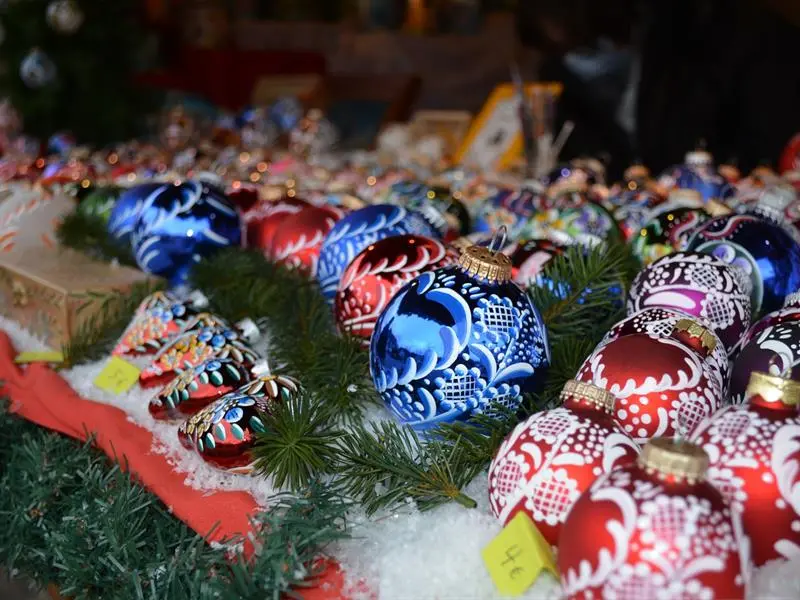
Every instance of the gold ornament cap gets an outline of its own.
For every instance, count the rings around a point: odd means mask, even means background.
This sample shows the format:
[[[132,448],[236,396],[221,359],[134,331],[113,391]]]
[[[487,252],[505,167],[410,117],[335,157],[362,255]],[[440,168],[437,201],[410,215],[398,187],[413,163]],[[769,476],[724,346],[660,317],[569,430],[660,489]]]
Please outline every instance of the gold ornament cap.
[[[704,210],[712,217],[723,216],[731,214],[733,212],[731,208],[726,205],[716,198],[713,198],[708,201],[704,207]]]
[[[755,395],[761,396],[767,403],[781,403],[788,406],[796,406],[800,405],[800,382],[772,375],[759,371],[755,371],[751,373],[745,396],[748,399]]]
[[[610,414],[613,412],[616,399],[612,393],[591,383],[574,380],[568,380],[565,384],[560,394],[560,398],[562,402],[571,398],[584,400],[592,404]]]
[[[650,440],[643,448],[637,460],[638,465],[649,473],[657,475],[662,478],[673,477],[691,482],[702,481],[705,477],[709,463],[708,455],[700,446],[684,441],[675,440],[671,438],[659,437]]]
[[[677,188],[669,191],[668,200],[671,202],[675,202],[683,204],[691,208],[698,208],[703,205],[702,196],[697,190],[686,188]]]
[[[633,164],[626,169],[623,177],[627,180],[641,178],[646,179],[650,177],[650,173],[649,169],[645,166],[641,164]]]
[[[677,321],[674,327],[676,331],[687,333],[690,337],[698,339],[701,346],[707,350],[709,354],[714,352],[717,346],[717,339],[715,334],[709,329],[697,321],[683,318]]]
[[[477,245],[473,245],[463,249],[459,262],[460,267],[470,275],[493,282],[502,283],[510,280],[512,275],[512,264],[509,257],[499,252],[495,252],[485,247]]]

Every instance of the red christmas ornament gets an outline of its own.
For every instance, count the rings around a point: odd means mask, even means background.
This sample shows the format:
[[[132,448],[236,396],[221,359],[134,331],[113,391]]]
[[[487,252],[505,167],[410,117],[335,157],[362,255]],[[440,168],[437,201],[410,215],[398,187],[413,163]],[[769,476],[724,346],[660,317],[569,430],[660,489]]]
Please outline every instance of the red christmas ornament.
[[[343,215],[342,211],[333,207],[308,205],[300,208],[299,212],[292,214],[290,218],[284,218],[280,226],[273,236],[269,247],[264,247],[265,254],[275,262],[282,263],[299,270],[311,278],[316,277],[317,264],[323,240],[335,224]]]
[[[705,480],[708,458],[698,446],[658,437],[647,444],[634,464],[622,467],[599,479],[576,502],[561,531],[558,558],[564,595],[570,599],[612,599],[616,600],[675,599],[732,600],[745,598],[749,564],[740,554],[741,523],[712,484]]]
[[[788,172],[800,170],[800,133],[796,133],[786,145],[780,158],[779,169],[782,174]]]
[[[148,408],[151,415],[157,420],[170,420],[190,416],[225,395],[236,390],[258,376],[268,374],[267,362],[261,359],[252,365],[249,361],[239,362],[230,356],[226,358],[212,358],[190,369],[186,370],[167,384],[159,393],[150,400]]]
[[[260,377],[234,392],[224,396],[185,421],[178,429],[178,438],[185,447],[194,450],[207,462],[219,468],[239,473],[250,473],[252,460],[250,450],[255,443],[256,434],[267,430],[263,417],[272,411],[276,403],[289,401],[298,391],[298,385],[296,381],[287,377],[270,375]]]
[[[566,246],[547,239],[530,239],[515,243],[503,250],[504,254],[508,255],[512,263],[512,279],[521,286],[527,286],[533,283],[549,261],[553,258],[564,254]]]
[[[259,201],[259,192],[257,187],[253,185],[247,185],[239,184],[238,186],[229,188],[226,192],[227,196],[232,202],[236,206],[242,211],[246,213],[255,207]]]
[[[219,358],[231,357],[237,362],[252,365],[258,360],[258,355],[245,344],[253,341],[261,335],[254,323],[248,319],[238,322],[235,328],[230,327],[225,321],[208,313],[204,313],[196,318],[184,331],[156,354],[152,363],[140,373],[139,382],[141,386],[147,388],[165,384],[186,370],[196,367],[201,363],[214,357]]]
[[[207,298],[201,292],[194,292],[183,303],[169,293],[157,292],[147,297],[138,307],[133,318],[112,352],[115,356],[145,354],[152,354],[158,351],[173,337],[180,333],[208,304]]]
[[[422,273],[457,263],[459,258],[457,252],[438,241],[421,235],[409,234],[385,238],[370,245],[355,257],[346,269],[340,281],[335,299],[334,314],[339,329],[360,338],[365,346],[369,345],[370,338],[378,317],[396,292],[404,285]]]
[[[589,382],[610,392],[616,397],[615,416],[624,429],[638,442],[642,443],[654,437],[678,435],[686,436],[706,417],[714,412],[721,406],[723,398],[723,380],[719,367],[708,357],[714,349],[714,339],[701,324],[688,320],[680,320],[669,336],[657,338],[644,334],[634,334],[621,337],[599,346],[583,364],[576,379]]]
[[[757,567],[773,559],[800,559],[800,412],[800,383],[759,372],[752,372],[744,404],[725,408],[703,423],[692,437],[692,441],[702,447],[710,459],[708,478],[723,494],[736,513],[741,515],[745,536],[743,545]]]
[[[647,308],[631,315],[614,325],[604,338],[601,344],[605,344],[620,337],[628,335],[642,333],[655,337],[669,337],[679,321],[687,319],[694,320],[706,326],[706,335],[713,339],[713,349],[709,356],[721,373],[723,386],[728,380],[730,367],[727,354],[721,341],[714,331],[692,316],[672,309],[660,308]],[[701,356],[705,355],[705,351],[701,351]]]
[[[247,243],[249,247],[261,249],[267,251],[272,247],[272,238],[279,229],[286,218],[298,214],[303,207],[310,206],[304,199],[285,197],[277,201],[269,202],[262,202],[256,205],[244,214],[244,221],[246,225],[247,237]]]
[[[615,468],[635,461],[640,448],[611,416],[615,400],[613,395],[593,385],[570,380],[561,393],[562,407],[537,413],[518,425],[504,441],[490,467],[489,474],[489,496],[492,513],[506,525],[519,511],[527,512],[550,545],[556,545],[561,528],[575,501],[600,476]]]

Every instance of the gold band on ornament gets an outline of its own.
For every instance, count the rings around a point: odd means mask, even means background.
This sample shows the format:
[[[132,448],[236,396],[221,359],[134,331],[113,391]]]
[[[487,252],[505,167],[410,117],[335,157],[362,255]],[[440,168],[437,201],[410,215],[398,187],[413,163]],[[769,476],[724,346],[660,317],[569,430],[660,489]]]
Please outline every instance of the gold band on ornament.
[[[574,380],[568,380],[565,384],[560,394],[560,399],[562,402],[571,397],[573,398],[586,400],[609,413],[612,413],[616,399],[614,395],[608,391],[593,384]]]

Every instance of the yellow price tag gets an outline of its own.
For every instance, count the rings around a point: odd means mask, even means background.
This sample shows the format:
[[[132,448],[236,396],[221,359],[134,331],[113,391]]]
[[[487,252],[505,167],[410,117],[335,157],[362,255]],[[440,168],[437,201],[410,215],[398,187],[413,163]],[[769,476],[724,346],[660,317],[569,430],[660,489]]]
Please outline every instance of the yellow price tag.
[[[52,363],[61,363],[65,360],[61,351],[27,351],[19,354],[15,357],[14,362],[17,364],[23,364],[39,362]]]
[[[557,580],[559,576],[550,546],[527,514],[519,511],[515,516],[504,528],[481,552],[488,571],[498,589],[503,595],[518,596],[525,592],[536,580],[543,570],[550,572]]]
[[[135,366],[116,356],[112,356],[107,364],[94,381],[95,386],[99,388],[112,393],[118,395],[127,391],[139,380],[140,369]]]

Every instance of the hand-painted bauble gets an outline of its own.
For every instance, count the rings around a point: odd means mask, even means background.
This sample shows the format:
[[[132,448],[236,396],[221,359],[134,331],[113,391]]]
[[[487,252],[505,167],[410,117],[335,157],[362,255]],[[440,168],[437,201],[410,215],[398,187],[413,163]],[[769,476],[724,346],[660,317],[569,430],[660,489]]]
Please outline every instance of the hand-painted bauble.
[[[723,386],[723,390],[727,389],[730,369],[728,356],[724,346],[717,335],[710,326],[695,317],[676,310],[661,308],[646,308],[625,318],[614,325],[601,341],[601,345],[623,336],[643,333],[656,338],[669,337],[675,329],[676,325],[682,320],[689,319],[705,327],[705,334],[711,338],[709,346],[714,346],[708,358],[712,361],[721,374]],[[701,355],[705,354],[704,350]]]
[[[612,213],[613,217],[619,225],[625,240],[629,241],[639,234],[653,214],[653,209],[663,202],[662,198],[653,192],[642,189],[636,189],[623,192],[617,196],[608,198],[616,205]]]
[[[303,107],[300,101],[296,97],[290,96],[284,96],[273,103],[270,108],[269,113],[269,117],[278,127],[282,133],[288,132],[298,125],[303,116]]]
[[[153,198],[161,192],[166,184],[151,182],[131,187],[122,192],[111,210],[108,225],[108,231],[111,237],[123,245],[129,245],[134,227],[145,204],[151,203]]]
[[[734,512],[741,516],[745,537],[743,547],[757,568],[774,559],[797,560],[800,556],[800,498],[798,494],[798,449],[800,445],[800,383],[754,371],[751,376],[745,404],[725,408],[703,423],[692,437],[692,441],[704,449],[710,458],[709,479],[723,494]]]
[[[713,255],[726,262],[738,265],[745,269],[752,283],[751,296],[753,316],[760,316],[781,307],[787,295],[800,290],[800,244],[778,225],[756,217],[745,215],[729,215],[712,219],[695,231],[688,244],[689,250]]]
[[[33,89],[40,89],[52,83],[55,79],[57,75],[57,68],[48,55],[38,48],[34,48],[31,52],[27,54],[20,63],[19,72],[21,79],[26,86]]]
[[[471,217],[463,203],[452,195],[448,188],[425,186],[425,193],[411,198],[405,203],[406,208],[424,213],[425,206],[431,206],[439,213],[446,223],[443,235],[443,240],[448,241],[467,234],[471,232]]]
[[[677,181],[683,176],[693,173],[712,174],[714,171],[714,159],[711,153],[699,148],[686,153],[683,164],[674,165],[665,170],[658,178],[658,185],[669,191],[678,188]]]
[[[707,172],[690,169],[679,174],[674,184],[677,189],[686,190],[693,190],[699,193],[704,203],[712,200],[723,201],[733,196],[737,190],[720,175],[715,172]]]
[[[787,296],[783,308],[766,315],[756,322],[747,330],[740,343],[741,348],[745,346],[763,331],[768,328],[785,322],[800,321],[800,292],[796,292]]]
[[[519,237],[529,220],[536,214],[542,210],[547,199],[542,192],[532,189],[525,188],[518,190],[503,190],[486,200],[478,212],[475,223],[475,232],[491,233],[503,226],[507,227],[509,237],[513,240]]]
[[[635,464],[620,467],[599,479],[578,499],[561,530],[558,561],[564,597],[572,600],[606,599],[623,600],[663,599],[745,600],[749,563],[741,551],[741,522],[724,500],[722,495],[706,478],[708,458],[698,446],[658,437],[645,445]]]
[[[339,329],[360,339],[367,348],[378,317],[397,291],[423,272],[435,270],[458,262],[458,253],[437,240],[417,235],[410,234],[389,237],[370,245],[357,255],[344,272],[335,298],[334,315]]]
[[[79,201],[77,212],[91,218],[97,218],[107,225],[111,217],[112,210],[121,194],[121,189],[115,186],[99,186],[91,191]]]
[[[511,279],[511,263],[507,256],[473,245],[462,253],[459,264],[424,273],[398,291],[378,318],[371,340],[370,351],[370,371],[377,389],[387,406],[400,421],[422,431],[443,423],[468,420],[473,413],[492,414],[492,407],[501,406],[514,410],[519,405],[522,393],[534,390],[542,380],[550,359],[546,332],[540,315],[529,298]]]
[[[737,183],[741,180],[742,174],[735,162],[736,161],[731,161],[718,165],[717,169],[720,176],[724,178],[727,183],[735,187]]]
[[[138,266],[145,272],[163,276],[173,285],[186,283],[193,265],[223,248],[240,246],[242,239],[242,227],[238,211],[223,194],[213,187],[194,182],[186,182],[179,185],[167,184],[157,193],[152,194],[145,199],[131,236],[131,243]]]
[[[683,206],[676,206],[669,202],[656,208],[656,212],[652,215],[639,232],[632,239],[632,248],[635,255],[646,265],[677,250],[683,250],[691,235],[700,225],[710,219],[709,215],[702,209]]]
[[[248,361],[238,362],[232,357],[211,358],[190,369],[185,370],[177,377],[173,379],[150,400],[148,407],[150,413],[155,419],[162,420],[185,419],[225,395],[235,391],[256,377],[268,374],[269,370],[266,361],[260,360],[253,364]]]
[[[212,358],[232,358],[239,363],[255,364],[259,357],[247,344],[257,339],[261,334],[251,320],[245,319],[232,328],[222,319],[205,313],[200,315],[156,354],[151,364],[141,371],[138,381],[142,387],[148,388],[166,384],[180,374]]]
[[[605,242],[613,242],[622,239],[622,234],[618,224],[610,212],[597,202],[589,201],[580,206],[562,211],[559,220],[560,224],[557,228],[579,243],[588,247],[593,247]]]
[[[341,278],[346,268],[359,252],[371,244],[388,237],[396,235],[413,234],[437,238],[437,233],[419,213],[401,207],[385,204],[370,206],[351,212],[336,223],[324,240],[320,254],[317,277],[323,294],[332,305]]]
[[[303,207],[296,214],[282,213],[286,216],[271,238],[270,248],[265,248],[265,254],[273,261],[280,264],[284,264],[310,277],[316,277],[318,260],[324,239],[338,221],[343,215],[343,211],[334,207],[308,205]]]
[[[743,403],[750,377],[753,372],[763,372],[793,380],[800,381],[800,320],[786,320],[766,327],[750,337],[748,342],[742,346],[733,364],[730,386],[730,399],[733,404]]]
[[[155,354],[172,338],[194,323],[195,319],[208,304],[207,298],[201,292],[193,292],[183,301],[171,294],[163,292],[157,292],[147,297],[138,307],[130,323],[112,351],[112,355],[120,356],[125,355]]]
[[[78,4],[73,0],[54,0],[47,6],[46,17],[47,23],[54,31],[64,34],[73,34],[79,29],[84,20],[84,16]]]
[[[729,355],[733,354],[740,340],[750,325],[751,321],[749,280],[744,270],[737,268],[739,263],[728,264],[712,256],[693,252],[677,252],[657,260],[640,272],[634,280],[629,293],[627,311],[630,316],[644,309],[657,307],[676,310],[695,317],[708,324],[721,339]]]
[[[620,337],[596,348],[583,364],[575,379],[592,383],[609,391],[617,398],[615,416],[624,429],[637,441],[642,443],[654,437],[679,435],[684,437],[693,430],[702,419],[716,411],[723,403],[723,376],[717,364],[708,358],[713,350],[711,338],[701,334],[696,340],[687,339],[689,332],[677,326],[669,336],[657,338],[646,334],[634,334]]]
[[[549,544],[556,546],[562,526],[576,500],[600,476],[618,467],[635,462],[640,448],[613,418],[614,396],[593,385],[572,380],[567,382],[561,394],[562,407],[537,413],[518,425],[504,440],[489,468],[489,497],[492,513],[506,525],[520,511],[527,513]]]
[[[546,265],[556,256],[563,256],[568,245],[547,239],[523,240],[503,249],[503,253],[509,256],[512,264],[512,280],[521,286],[526,287],[534,283]]]
[[[238,187],[227,188],[226,193],[229,199],[240,211],[244,217],[259,201],[259,194],[258,189],[254,186],[240,184]]]
[[[287,217],[294,217],[304,208],[311,205],[305,200],[297,197],[285,197],[275,201],[259,202],[246,212],[243,217],[245,223],[247,234],[246,233],[248,247],[263,249],[268,256],[271,248],[273,238]]]
[[[800,198],[795,190],[790,186],[783,184],[767,186],[751,198],[741,198],[735,208],[736,213],[759,217],[772,222],[782,227],[794,240],[800,240],[800,231],[796,228],[800,220]]]
[[[67,132],[61,132],[54,134],[48,139],[47,146],[47,153],[57,155],[64,159],[68,158],[68,156],[76,147],[77,143],[74,136]]]
[[[277,404],[291,401],[297,394],[299,387],[296,381],[287,377],[270,375],[257,378],[236,391],[224,396],[191,417],[179,427],[177,435],[184,447],[195,451],[208,463],[218,468],[238,473],[250,473],[252,459],[250,452],[255,443],[257,434],[266,431],[264,416],[272,412]]]

